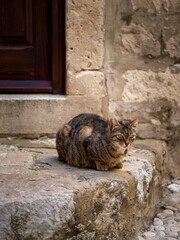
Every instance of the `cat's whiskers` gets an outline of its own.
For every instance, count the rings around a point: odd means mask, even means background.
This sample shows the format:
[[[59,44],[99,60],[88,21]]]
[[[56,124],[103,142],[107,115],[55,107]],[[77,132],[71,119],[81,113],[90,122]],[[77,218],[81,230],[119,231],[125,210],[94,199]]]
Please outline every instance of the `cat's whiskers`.
[[[126,149],[130,146],[128,145],[129,146],[125,145],[125,146],[120,145],[121,148]]]

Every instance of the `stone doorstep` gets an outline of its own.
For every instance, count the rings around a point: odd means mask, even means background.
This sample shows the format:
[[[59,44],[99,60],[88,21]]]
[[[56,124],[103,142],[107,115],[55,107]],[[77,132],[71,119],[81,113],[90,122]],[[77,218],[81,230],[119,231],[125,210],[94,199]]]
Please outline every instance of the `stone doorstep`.
[[[70,95],[63,96],[59,95],[43,94],[0,94],[0,111],[1,115],[0,122],[0,136],[3,137],[12,136],[10,137],[21,136],[27,138],[39,138],[40,136],[44,136],[55,137],[55,134],[62,125],[77,115],[81,113],[95,113],[99,115],[104,115],[103,109],[107,109],[106,104],[105,106],[104,96],[96,95],[79,96],[77,95],[70,96]]]
[[[142,228],[147,226],[155,213],[157,205],[161,197],[162,183],[165,173],[167,158],[167,148],[164,142],[156,140],[137,140],[131,150],[128,156],[124,159],[124,166],[122,170],[114,169],[107,172],[85,169],[80,169],[66,165],[58,161],[56,150],[30,149],[12,150],[0,148],[0,226],[0,239],[72,239],[135,239],[135,237]]]

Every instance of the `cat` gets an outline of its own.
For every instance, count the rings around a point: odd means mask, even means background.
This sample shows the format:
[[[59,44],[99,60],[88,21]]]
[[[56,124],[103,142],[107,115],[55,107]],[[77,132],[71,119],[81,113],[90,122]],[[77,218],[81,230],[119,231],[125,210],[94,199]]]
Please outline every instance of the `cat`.
[[[56,148],[59,156],[59,160],[67,163],[71,165],[79,167],[97,169],[97,170],[106,171],[114,167],[118,168],[122,168],[123,164],[121,161],[125,155],[127,156],[131,143],[135,140],[136,136],[136,125],[138,124],[138,120],[136,119],[132,121],[119,121],[114,118],[114,119],[107,120],[95,114],[85,113],[79,115],[75,117],[66,124],[61,128],[59,130],[56,135]]]

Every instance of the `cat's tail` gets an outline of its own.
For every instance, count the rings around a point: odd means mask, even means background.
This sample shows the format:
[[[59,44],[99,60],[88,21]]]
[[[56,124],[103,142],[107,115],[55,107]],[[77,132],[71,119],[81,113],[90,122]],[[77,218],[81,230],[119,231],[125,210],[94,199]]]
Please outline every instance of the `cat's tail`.
[[[59,130],[56,135],[56,148],[59,156],[59,160],[65,162],[66,162],[66,158],[68,150],[69,143],[70,141],[70,137],[71,127],[67,124],[65,125],[60,129]]]

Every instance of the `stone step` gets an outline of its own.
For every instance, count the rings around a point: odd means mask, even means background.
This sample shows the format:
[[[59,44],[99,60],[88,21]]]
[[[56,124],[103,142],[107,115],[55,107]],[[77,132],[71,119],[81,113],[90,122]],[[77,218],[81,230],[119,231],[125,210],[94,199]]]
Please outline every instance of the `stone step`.
[[[47,94],[0,94],[0,111],[1,115],[0,122],[0,136],[10,137],[14,137],[19,136],[31,138],[38,138],[41,136],[55,136],[55,134],[62,125],[77,115],[83,112],[92,113],[94,112],[105,117],[104,112],[101,104],[105,105],[104,101],[104,97],[100,96],[96,93],[96,95],[80,96],[67,96]]]
[[[57,153],[55,149],[36,148],[23,148],[11,147],[4,145],[0,145],[0,239],[21,239],[34,240],[67,239],[72,240],[87,239],[122,239],[135,240],[138,232],[148,226],[156,211],[161,197],[162,187],[167,175],[168,153],[166,143],[158,140],[136,140],[128,156],[123,160],[124,165],[123,169],[114,169],[107,172],[85,169],[81,169],[69,166],[58,161],[57,157]]]

